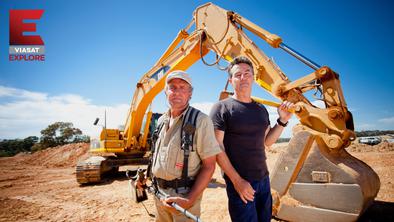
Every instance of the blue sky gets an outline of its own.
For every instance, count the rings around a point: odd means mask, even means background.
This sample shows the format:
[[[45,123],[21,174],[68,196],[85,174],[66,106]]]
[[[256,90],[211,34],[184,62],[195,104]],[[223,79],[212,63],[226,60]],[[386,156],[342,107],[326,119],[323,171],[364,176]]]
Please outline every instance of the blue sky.
[[[9,1],[1,0],[0,5],[0,138],[22,138],[32,135],[39,135],[39,131],[55,121],[70,121],[86,133],[94,137],[99,129],[91,124],[96,116],[102,117],[107,109],[108,126],[113,127],[124,124],[127,112],[137,81],[157,60],[175,37],[179,30],[185,27],[190,22],[194,9],[207,1],[76,1],[72,0],[42,1]],[[390,68],[394,61],[393,8],[392,1],[341,1],[337,0],[323,1],[304,0],[298,1],[250,1],[228,1],[212,1],[223,8],[234,11],[265,29],[282,37],[284,42],[320,65],[327,65],[339,74],[346,101],[354,117],[356,130],[379,129],[383,130],[394,129],[394,110],[393,95],[394,71]],[[45,42],[46,62],[8,62],[9,32],[9,9],[45,9],[44,15],[37,21],[37,32]],[[193,79],[195,91],[191,103],[207,112],[212,104],[216,101],[225,84],[226,74],[215,68],[207,67],[200,60],[188,70]],[[273,58],[292,81],[308,74],[313,71],[281,50],[271,48],[261,40],[251,37],[268,56]],[[162,93],[154,101],[154,111],[165,111],[166,107]],[[256,85],[253,95],[273,99]],[[290,126],[284,133],[284,137],[290,137],[291,131]],[[271,120],[275,120],[275,110],[270,108]],[[290,123],[297,124],[295,117]],[[206,59],[212,61],[212,56]]]

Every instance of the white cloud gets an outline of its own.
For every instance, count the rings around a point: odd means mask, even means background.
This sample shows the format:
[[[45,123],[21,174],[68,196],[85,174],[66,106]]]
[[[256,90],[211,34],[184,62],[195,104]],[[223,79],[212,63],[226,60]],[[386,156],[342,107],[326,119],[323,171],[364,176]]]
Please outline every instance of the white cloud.
[[[93,126],[93,122],[96,117],[100,117],[100,123],[104,124],[104,109],[107,113],[107,128],[116,128],[120,125],[124,124],[129,107],[129,104],[120,104],[112,106],[101,106],[93,104],[90,100],[79,95],[72,94],[54,95],[38,92],[34,92],[22,89],[0,86],[0,139],[7,138],[22,138],[33,135],[40,136],[40,131],[55,121],[72,122],[74,126],[81,129],[83,133],[96,138],[101,130],[99,126]],[[205,113],[209,114],[214,102],[197,102],[190,104]],[[291,129],[300,122],[294,115],[280,137],[292,137]],[[271,126],[274,126],[278,117],[277,108],[266,106],[270,116]],[[361,130],[375,128],[374,124],[361,124],[356,126],[357,130]],[[390,124],[394,124],[394,117],[380,119],[379,122]],[[314,101],[313,104],[319,107],[324,107],[324,103],[320,101]]]
[[[270,116],[275,115],[277,116],[279,114],[277,112],[277,108],[276,107],[266,106],[265,106]]]
[[[378,122],[384,123],[387,124],[394,124],[394,117],[390,117],[386,118],[383,118],[378,120]]]
[[[359,123],[361,124],[356,124],[355,126],[355,130],[358,131],[369,130],[376,129],[376,125],[375,124],[365,123]]]
[[[353,113],[354,112],[359,111],[357,110],[359,109],[355,108],[348,107],[348,110]]]
[[[313,105],[319,108],[323,108],[322,109],[326,108],[325,105],[325,103],[321,100],[316,100],[312,102]]]
[[[280,137],[283,138],[288,138],[292,137],[292,129],[295,125],[299,123],[298,119],[297,119],[294,114],[293,117],[290,119],[288,124],[284,129]],[[268,107],[267,109],[269,113],[269,116],[271,127],[274,127],[276,123],[279,116],[277,112],[277,109],[272,107]]]
[[[214,104],[213,102],[202,102],[198,103],[193,103],[190,105],[198,109],[204,113],[208,115],[209,115],[211,109]]]
[[[119,125],[124,124],[129,106],[128,104],[119,104],[111,107],[105,106],[99,106],[92,104],[89,100],[78,95],[70,94],[52,96],[44,93],[33,92],[15,88],[0,86],[0,99],[6,98],[6,100],[0,102],[0,138],[22,138],[33,135],[39,136],[41,130],[50,124],[58,121],[71,122],[84,133],[92,137],[98,137],[101,127],[93,126],[93,122],[96,117],[100,117],[102,124],[104,121],[104,110],[107,110],[107,127],[116,129]]]
[[[36,101],[44,100],[47,98],[47,94],[34,92],[29,91],[21,89],[12,88],[10,87],[0,86],[0,98],[3,97],[12,97],[16,99],[26,99]]]

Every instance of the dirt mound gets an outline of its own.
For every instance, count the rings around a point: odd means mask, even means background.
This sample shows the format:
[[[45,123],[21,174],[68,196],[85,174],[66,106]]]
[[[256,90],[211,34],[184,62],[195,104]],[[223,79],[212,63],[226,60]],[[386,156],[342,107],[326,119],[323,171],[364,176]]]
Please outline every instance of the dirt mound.
[[[38,151],[32,154],[28,155],[22,155],[14,157],[15,161],[19,161],[24,164],[32,165],[36,165],[50,167],[75,167],[78,161],[78,160],[86,158],[88,156],[89,144],[87,143],[76,143],[72,144],[69,144],[46,149],[41,151]]]
[[[352,152],[387,152],[394,151],[394,143],[390,143],[386,141],[385,141],[375,145],[370,145],[358,143],[353,143],[348,147],[346,149],[347,151]]]

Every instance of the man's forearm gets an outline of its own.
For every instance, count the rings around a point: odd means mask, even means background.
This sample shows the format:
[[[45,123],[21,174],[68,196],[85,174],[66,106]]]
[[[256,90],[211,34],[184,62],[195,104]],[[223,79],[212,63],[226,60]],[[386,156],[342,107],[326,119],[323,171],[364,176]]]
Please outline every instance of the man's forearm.
[[[266,146],[270,146],[274,144],[280,136],[282,133],[284,129],[284,127],[280,126],[277,124],[275,124],[275,126],[269,130],[269,131],[265,139],[265,144]]]
[[[219,165],[224,172],[234,184],[237,180],[241,179],[240,175],[238,173],[232,165],[228,157],[224,151],[223,151],[217,155],[217,161]]]
[[[196,178],[196,180],[192,188],[187,197],[188,199],[194,203],[203,191],[208,185],[211,179],[215,169],[215,162],[212,163],[214,164],[203,164],[203,165],[198,174]]]
[[[222,151],[222,152],[217,155],[216,158],[217,162],[221,168],[229,178],[232,182],[234,184],[239,184],[236,182],[242,182],[242,179],[238,173],[233,166],[225,152],[225,148],[223,143],[224,137],[224,131],[223,131],[216,129],[215,131],[215,135],[220,147]]]

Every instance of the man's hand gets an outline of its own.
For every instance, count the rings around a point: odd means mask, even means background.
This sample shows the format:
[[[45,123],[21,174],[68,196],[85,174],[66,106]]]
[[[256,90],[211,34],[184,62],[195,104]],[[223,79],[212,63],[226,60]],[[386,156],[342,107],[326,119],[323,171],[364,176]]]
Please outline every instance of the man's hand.
[[[161,200],[166,209],[167,209],[173,213],[177,213],[178,211],[169,204],[174,203],[175,203],[182,207],[183,208],[187,210],[188,209],[193,206],[194,201],[193,203],[190,199],[188,199],[180,197],[168,197],[166,198]]]
[[[254,199],[254,195],[255,191],[252,187],[249,182],[241,178],[240,178],[233,182],[233,183],[236,190],[242,200],[246,205],[247,203],[247,201],[253,201]]]
[[[237,172],[232,165],[227,155],[224,150],[225,150],[223,142],[224,138],[224,131],[219,130],[215,128],[215,135],[218,142],[222,150],[222,152],[217,155],[217,161],[220,166],[227,176],[229,177],[233,184],[237,192],[244,203],[247,204],[247,201],[253,201],[254,199],[254,194],[255,192],[250,183],[243,179]]]
[[[290,118],[291,118],[293,114],[288,110],[290,110],[294,109],[294,104],[288,101],[284,101],[278,108],[278,112],[280,120],[283,123],[287,123]]]

